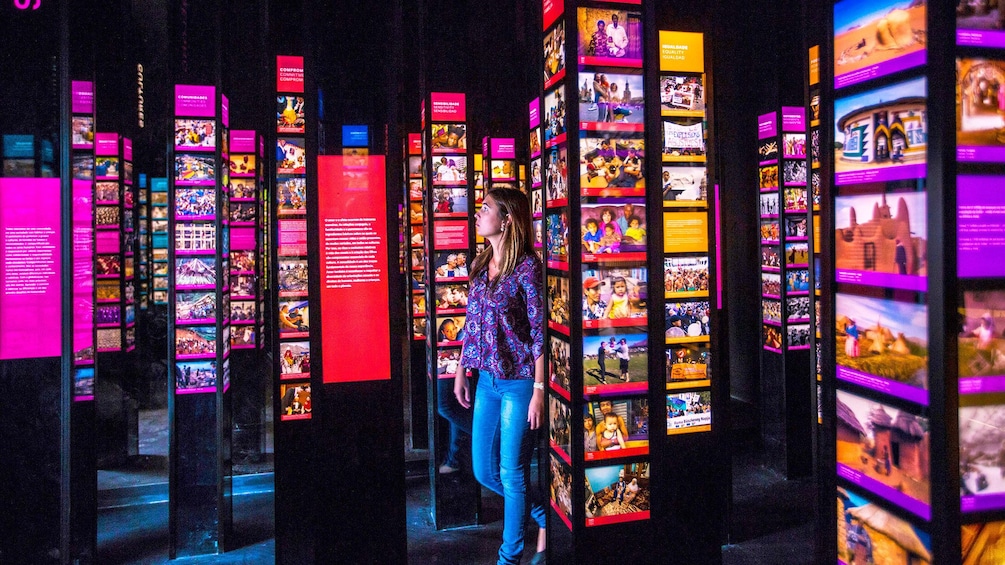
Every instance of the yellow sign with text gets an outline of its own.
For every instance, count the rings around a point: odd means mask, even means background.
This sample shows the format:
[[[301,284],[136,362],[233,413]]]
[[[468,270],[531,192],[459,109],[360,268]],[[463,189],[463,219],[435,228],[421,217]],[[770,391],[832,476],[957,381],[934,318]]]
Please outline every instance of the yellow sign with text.
[[[817,85],[820,81],[820,63],[819,46],[817,45],[809,48],[809,85]]]
[[[674,211],[672,212],[664,212],[664,253],[683,253],[708,252],[708,212],[684,212]]]
[[[659,31],[660,51],[660,70],[688,73],[704,73],[704,57],[703,34],[691,32]]]

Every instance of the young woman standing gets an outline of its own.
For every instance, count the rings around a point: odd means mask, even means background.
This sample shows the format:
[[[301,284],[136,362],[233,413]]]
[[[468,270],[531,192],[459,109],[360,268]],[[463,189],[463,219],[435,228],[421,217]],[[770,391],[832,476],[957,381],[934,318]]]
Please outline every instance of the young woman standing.
[[[528,512],[539,526],[537,551],[531,563],[544,564],[546,537],[545,511],[540,495],[531,492],[529,469],[535,433],[544,420],[544,347],[542,281],[542,266],[532,249],[530,209],[526,195],[517,190],[495,189],[488,192],[475,219],[476,231],[489,243],[471,267],[466,327],[461,359],[455,378],[454,391],[458,401],[463,407],[471,407],[472,399],[466,369],[478,369],[480,373],[476,386],[472,430],[472,454],[474,473],[479,482],[504,498],[504,526],[498,564],[520,564],[524,546],[524,530]]]

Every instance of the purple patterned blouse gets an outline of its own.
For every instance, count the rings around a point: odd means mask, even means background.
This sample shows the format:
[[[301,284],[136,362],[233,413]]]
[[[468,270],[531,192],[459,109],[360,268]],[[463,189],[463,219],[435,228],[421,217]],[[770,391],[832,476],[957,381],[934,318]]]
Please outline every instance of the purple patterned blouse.
[[[538,257],[527,254],[518,264],[511,275],[497,283],[494,288],[489,288],[487,269],[471,280],[465,322],[461,366],[478,369],[499,379],[534,379],[535,360],[544,353],[543,298],[541,292],[543,269]]]

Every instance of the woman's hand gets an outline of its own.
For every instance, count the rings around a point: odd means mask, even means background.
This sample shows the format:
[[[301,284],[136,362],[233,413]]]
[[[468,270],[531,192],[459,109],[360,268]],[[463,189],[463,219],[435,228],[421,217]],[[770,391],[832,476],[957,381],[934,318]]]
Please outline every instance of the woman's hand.
[[[541,389],[534,389],[533,394],[528,409],[528,420],[531,430],[535,430],[542,426],[544,413],[544,391]]]
[[[469,380],[463,367],[459,367],[455,375],[454,390],[455,397],[460,405],[466,409],[470,409],[472,404],[471,402]]]

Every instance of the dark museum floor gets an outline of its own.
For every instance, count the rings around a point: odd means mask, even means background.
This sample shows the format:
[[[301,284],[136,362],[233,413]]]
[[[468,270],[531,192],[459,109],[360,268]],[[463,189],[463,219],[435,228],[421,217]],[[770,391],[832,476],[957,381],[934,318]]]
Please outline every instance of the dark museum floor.
[[[733,477],[732,540],[722,553],[725,565],[810,565],[813,554],[813,502],[815,490],[811,479],[787,481],[778,473],[762,465],[755,450],[737,445],[733,452]],[[163,411],[151,411],[141,416],[141,454],[125,469],[99,472],[99,517],[98,562],[107,565],[168,562],[168,523],[166,458],[157,446],[167,444],[156,440],[167,432],[162,428]],[[494,563],[502,528],[502,505],[499,497],[487,496],[483,501],[483,512],[492,522],[480,527],[438,532],[432,529],[429,517],[429,492],[426,477],[418,474],[407,481],[408,550],[411,563],[452,565]],[[274,562],[273,478],[271,473],[253,473],[234,477],[234,524],[233,549],[226,554],[186,559],[185,564],[258,564]]]

